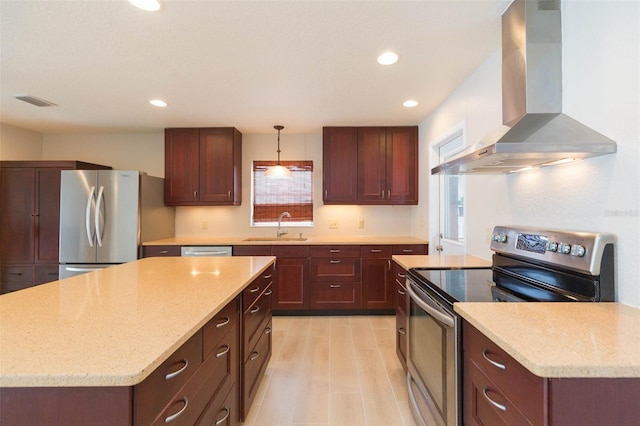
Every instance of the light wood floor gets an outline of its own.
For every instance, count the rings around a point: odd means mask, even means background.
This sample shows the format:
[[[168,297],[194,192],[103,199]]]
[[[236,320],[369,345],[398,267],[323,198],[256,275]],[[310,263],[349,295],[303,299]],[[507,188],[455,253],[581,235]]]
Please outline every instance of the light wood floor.
[[[244,425],[415,425],[408,407],[405,375],[395,352],[395,316],[333,316],[311,317],[273,317],[273,353],[252,408]]]

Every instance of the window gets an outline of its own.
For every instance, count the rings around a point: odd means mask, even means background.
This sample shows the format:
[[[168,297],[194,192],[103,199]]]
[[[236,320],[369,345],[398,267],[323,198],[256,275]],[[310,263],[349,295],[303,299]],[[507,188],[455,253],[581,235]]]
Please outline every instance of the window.
[[[292,179],[278,179],[268,178],[264,175],[268,167],[276,165],[276,161],[253,161],[252,197],[252,226],[276,226],[280,214],[285,211],[290,213],[291,218],[283,218],[282,222],[288,225],[313,226],[313,161],[281,161],[280,164],[292,171]]]

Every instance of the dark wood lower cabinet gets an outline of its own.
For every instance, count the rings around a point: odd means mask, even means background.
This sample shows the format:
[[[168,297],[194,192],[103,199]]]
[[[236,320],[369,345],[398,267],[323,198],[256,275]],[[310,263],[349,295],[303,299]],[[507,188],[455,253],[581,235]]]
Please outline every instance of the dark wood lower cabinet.
[[[463,322],[464,365],[463,388],[463,418],[466,425],[593,425],[637,425],[640,418],[640,378],[544,378],[534,375],[469,323]]]

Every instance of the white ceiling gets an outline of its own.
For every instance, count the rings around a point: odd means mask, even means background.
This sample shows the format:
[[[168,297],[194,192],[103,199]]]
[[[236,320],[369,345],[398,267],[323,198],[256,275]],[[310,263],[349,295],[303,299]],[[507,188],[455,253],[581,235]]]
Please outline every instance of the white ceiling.
[[[125,0],[16,1],[0,0],[1,37],[0,122],[45,133],[72,132],[156,132],[166,127],[233,126],[246,133],[272,133],[274,123],[286,126],[284,132],[319,132],[324,125],[417,125],[500,45],[500,16],[511,0],[353,1],[164,1],[161,11],[152,14],[135,8]],[[13,98],[24,93],[53,102],[59,106],[40,108]],[[385,67],[377,64],[376,57],[385,50],[393,50],[401,57],[397,64]],[[148,105],[149,99],[161,98],[170,104],[164,110]],[[416,99],[421,105],[411,109],[402,106],[403,100]]]

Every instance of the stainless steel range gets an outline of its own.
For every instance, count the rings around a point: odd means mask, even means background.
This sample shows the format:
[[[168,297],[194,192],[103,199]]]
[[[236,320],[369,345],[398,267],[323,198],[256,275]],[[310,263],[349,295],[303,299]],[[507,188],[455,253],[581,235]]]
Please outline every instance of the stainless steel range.
[[[492,268],[464,269],[438,269],[414,268],[409,270],[406,285],[409,296],[407,303],[408,323],[408,385],[413,414],[417,424],[435,424],[452,425],[461,424],[462,344],[461,318],[453,310],[454,302],[590,302],[613,301],[615,297],[614,274],[614,251],[615,237],[611,234],[497,226],[493,230],[491,246],[493,253]]]

